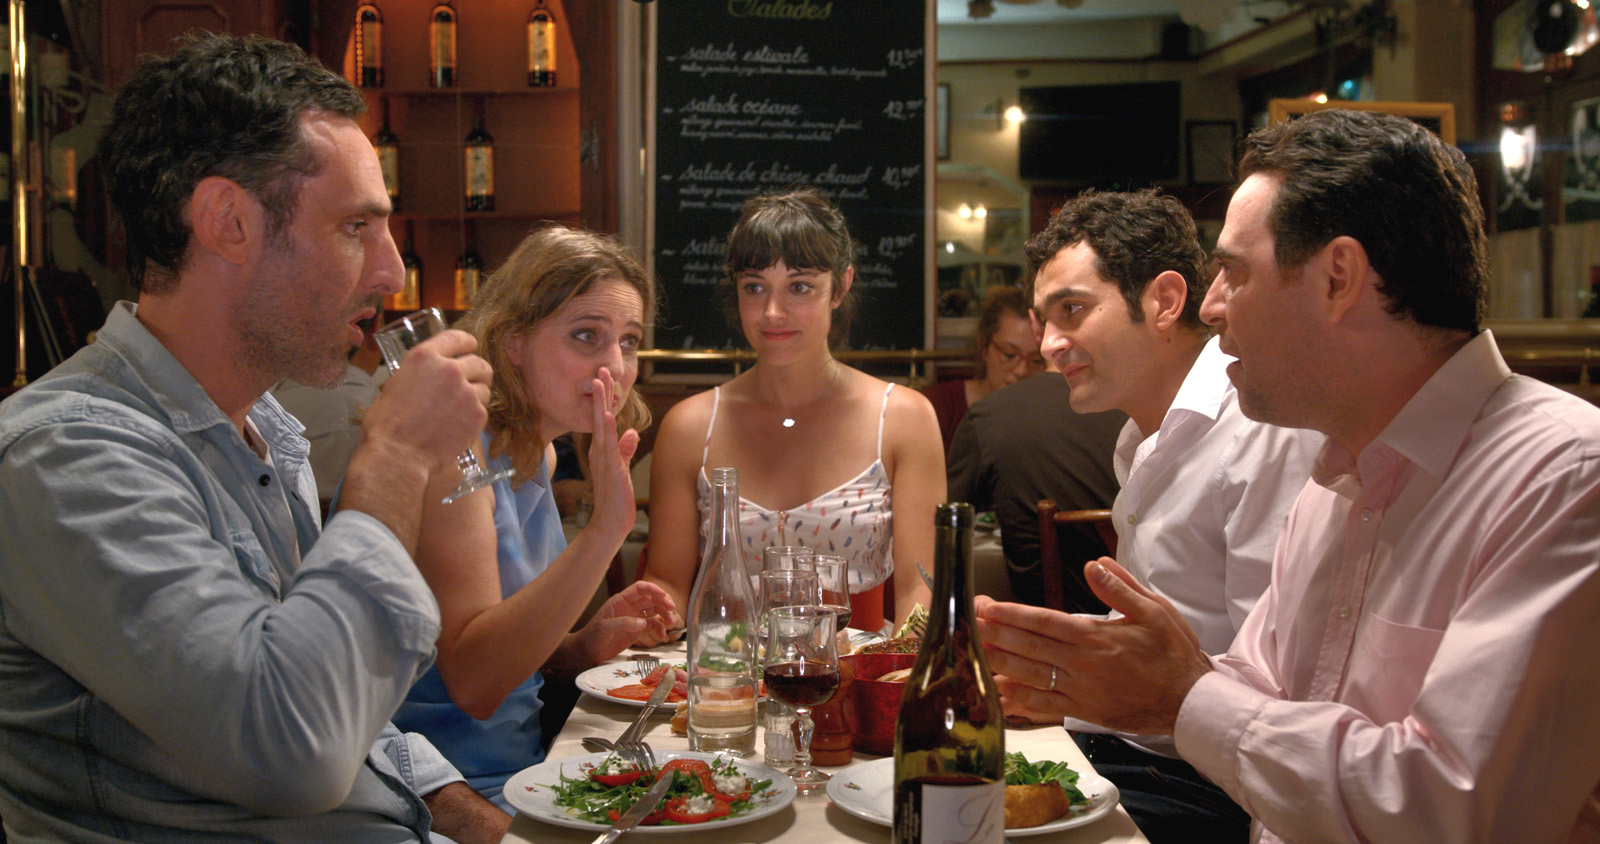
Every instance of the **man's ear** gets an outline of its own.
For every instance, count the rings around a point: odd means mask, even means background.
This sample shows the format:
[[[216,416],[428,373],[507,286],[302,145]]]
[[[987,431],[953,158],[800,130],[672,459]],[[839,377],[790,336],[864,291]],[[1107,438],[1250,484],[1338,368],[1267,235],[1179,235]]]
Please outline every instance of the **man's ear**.
[[[1330,241],[1313,261],[1321,263],[1326,276],[1326,305],[1330,322],[1339,322],[1368,294],[1376,294],[1377,275],[1372,269],[1364,246],[1353,237],[1339,236]]]
[[[221,176],[212,176],[201,180],[196,186],[186,209],[194,242],[199,249],[209,252],[228,263],[239,264],[245,263],[264,236],[264,212],[256,198],[236,182]]]
[[[1178,324],[1182,317],[1188,298],[1188,285],[1182,275],[1176,271],[1168,270],[1162,272],[1147,284],[1141,302],[1145,318],[1158,328],[1163,330]]]

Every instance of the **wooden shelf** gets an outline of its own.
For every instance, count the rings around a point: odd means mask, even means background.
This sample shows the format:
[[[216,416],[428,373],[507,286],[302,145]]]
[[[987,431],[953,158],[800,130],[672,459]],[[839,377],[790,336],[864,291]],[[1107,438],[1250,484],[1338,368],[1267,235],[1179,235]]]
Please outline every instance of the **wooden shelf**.
[[[457,3],[457,86],[437,89],[428,85],[427,21],[435,0],[377,0],[384,19],[385,86],[362,89],[370,105],[360,124],[369,135],[376,134],[387,104],[390,130],[398,137],[401,196],[390,226],[397,243],[403,246],[407,224],[414,230],[414,249],[423,262],[422,305],[453,308],[454,265],[465,244],[468,221],[476,231],[475,247],[492,273],[534,225],[546,219],[578,226],[582,219],[579,135],[580,79],[564,8],[558,0],[550,1],[557,23],[558,86],[539,88],[526,86],[526,17],[534,5],[530,2]],[[486,130],[494,140],[495,211],[464,210],[464,141],[481,106]],[[353,51],[347,50],[345,74],[354,79]]]

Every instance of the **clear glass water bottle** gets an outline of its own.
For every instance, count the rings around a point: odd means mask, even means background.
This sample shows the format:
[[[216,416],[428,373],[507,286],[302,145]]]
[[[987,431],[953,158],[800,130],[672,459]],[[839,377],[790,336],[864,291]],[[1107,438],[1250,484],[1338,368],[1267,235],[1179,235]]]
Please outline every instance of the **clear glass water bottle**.
[[[688,732],[692,750],[747,756],[754,754],[757,712],[755,600],[740,552],[737,470],[719,467],[710,473],[712,496],[711,532],[689,603],[688,633],[689,683]]]

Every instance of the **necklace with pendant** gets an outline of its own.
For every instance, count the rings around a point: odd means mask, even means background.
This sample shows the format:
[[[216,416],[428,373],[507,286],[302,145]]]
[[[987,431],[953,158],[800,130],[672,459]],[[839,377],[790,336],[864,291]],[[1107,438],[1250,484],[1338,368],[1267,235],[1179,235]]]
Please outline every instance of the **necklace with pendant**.
[[[831,394],[838,381],[841,367],[837,361],[833,361],[833,367],[832,376],[827,387],[817,399],[813,399],[811,404]],[[795,427],[797,420],[795,416],[785,416],[781,422],[781,426],[785,429],[789,429]]]

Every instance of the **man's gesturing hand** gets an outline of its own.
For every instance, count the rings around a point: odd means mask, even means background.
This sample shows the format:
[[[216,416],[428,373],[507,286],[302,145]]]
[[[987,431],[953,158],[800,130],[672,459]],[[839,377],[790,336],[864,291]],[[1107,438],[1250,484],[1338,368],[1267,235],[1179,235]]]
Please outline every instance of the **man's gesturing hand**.
[[[1109,557],[1086,565],[1086,578],[1095,594],[1121,616],[1107,620],[1077,616],[1042,608],[978,598],[977,611],[981,635],[1008,713],[1058,717],[1067,715],[1129,733],[1171,734],[1181,703],[1194,683],[1212,668],[1192,629],[1167,600],[1146,589]]]

